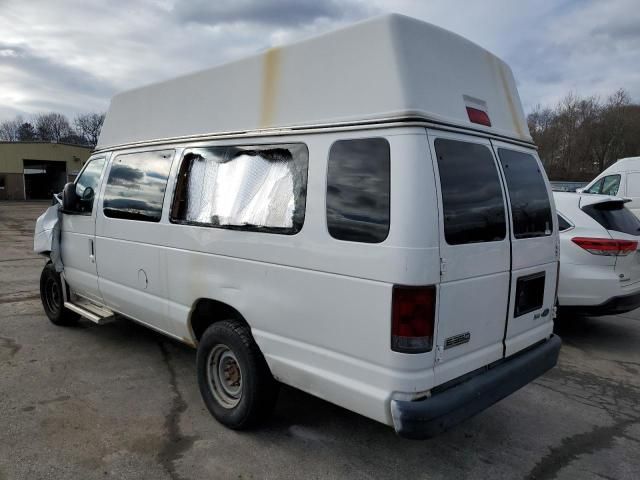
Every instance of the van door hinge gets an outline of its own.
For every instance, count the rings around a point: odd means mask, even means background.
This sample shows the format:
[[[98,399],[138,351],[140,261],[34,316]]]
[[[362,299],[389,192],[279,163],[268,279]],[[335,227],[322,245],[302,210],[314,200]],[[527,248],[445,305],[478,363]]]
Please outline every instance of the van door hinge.
[[[445,258],[441,257],[440,260],[440,274],[443,275],[446,271],[447,261]]]
[[[442,361],[443,349],[444,351],[443,346],[439,345],[436,345],[435,360],[435,362],[436,364],[441,362]]]

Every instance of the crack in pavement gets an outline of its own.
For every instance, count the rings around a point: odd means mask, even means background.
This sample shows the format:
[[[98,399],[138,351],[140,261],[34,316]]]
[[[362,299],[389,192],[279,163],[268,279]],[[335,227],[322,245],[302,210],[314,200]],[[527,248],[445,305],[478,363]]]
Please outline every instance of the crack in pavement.
[[[195,440],[194,436],[184,436],[180,430],[180,418],[187,408],[187,404],[178,388],[176,371],[172,361],[172,357],[165,342],[159,341],[158,343],[162,356],[163,360],[167,367],[169,374],[169,381],[173,395],[173,399],[170,410],[165,419],[164,425],[167,437],[167,440],[157,456],[159,462],[173,480],[188,480],[178,473],[175,466],[175,462],[180,459],[187,450],[191,447]]]
[[[640,424],[640,408],[637,401],[638,390],[635,385],[624,384],[590,373],[571,371],[558,367],[555,372],[550,372],[550,376],[558,376],[552,382],[568,389],[568,391],[555,388],[543,381],[536,381],[537,385],[559,394],[572,401],[605,411],[614,421],[613,425],[595,426],[589,431],[568,436],[561,439],[560,445],[550,448],[548,453],[540,459],[529,473],[524,478],[528,480],[553,479],[565,467],[582,455],[594,453],[612,447],[616,438],[625,438],[638,444],[638,440],[625,434],[626,429],[636,424]]]
[[[539,461],[525,478],[529,480],[537,480],[554,479],[559,472],[572,461],[585,454],[594,453],[601,450],[612,447],[615,439],[621,437],[630,438],[623,433],[630,426],[638,423],[638,419],[631,419],[619,421],[610,426],[604,426],[596,427],[586,432],[569,436],[562,439],[560,446],[550,448],[550,452]]]

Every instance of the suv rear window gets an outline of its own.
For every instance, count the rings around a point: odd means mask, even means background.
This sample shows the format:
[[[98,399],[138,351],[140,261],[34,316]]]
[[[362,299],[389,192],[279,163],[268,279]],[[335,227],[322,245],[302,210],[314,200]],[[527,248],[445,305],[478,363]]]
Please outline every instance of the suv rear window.
[[[640,235],[640,221],[630,210],[625,207],[623,202],[618,201],[614,202],[607,202],[589,205],[582,208],[585,213],[591,217],[607,230],[611,230],[637,236]]]
[[[521,239],[551,235],[553,229],[552,214],[548,193],[539,163],[532,154],[501,148],[497,150],[504,172],[507,184],[511,206],[513,220],[514,238]]]
[[[445,139],[436,139],[434,143],[436,152],[441,186],[444,218],[444,232],[447,243],[453,245],[504,240],[506,232],[504,201],[496,164],[488,147],[479,144]]]

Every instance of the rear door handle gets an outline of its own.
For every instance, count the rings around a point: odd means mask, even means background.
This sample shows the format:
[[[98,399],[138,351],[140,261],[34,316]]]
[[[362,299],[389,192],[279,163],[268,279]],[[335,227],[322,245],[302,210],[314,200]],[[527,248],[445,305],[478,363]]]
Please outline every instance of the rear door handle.
[[[89,248],[90,252],[89,259],[91,263],[95,263],[94,245],[94,241],[93,239],[89,239]]]

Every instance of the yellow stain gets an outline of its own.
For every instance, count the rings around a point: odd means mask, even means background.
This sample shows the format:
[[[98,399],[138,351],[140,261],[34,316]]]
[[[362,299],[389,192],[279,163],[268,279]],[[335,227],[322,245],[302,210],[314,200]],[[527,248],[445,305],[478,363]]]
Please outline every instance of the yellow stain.
[[[264,62],[264,66],[262,82],[262,99],[260,124],[261,128],[267,128],[273,126],[275,118],[275,110],[277,102],[277,86],[280,74],[281,49],[277,48],[271,48],[265,53]]]

